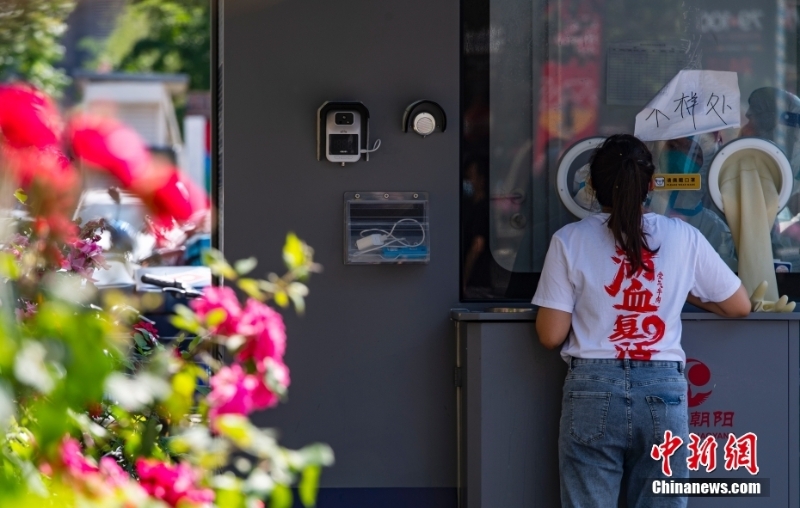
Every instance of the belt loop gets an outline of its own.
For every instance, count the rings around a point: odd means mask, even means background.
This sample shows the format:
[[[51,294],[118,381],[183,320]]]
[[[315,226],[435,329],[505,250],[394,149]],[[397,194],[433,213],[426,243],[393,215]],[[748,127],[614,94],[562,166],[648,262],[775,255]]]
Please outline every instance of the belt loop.
[[[679,361],[678,364],[678,370],[680,374],[683,374],[684,372],[685,367],[683,363]]]
[[[569,369],[570,373],[572,371],[574,367],[574,363],[575,359],[574,357],[570,357],[569,365]]]

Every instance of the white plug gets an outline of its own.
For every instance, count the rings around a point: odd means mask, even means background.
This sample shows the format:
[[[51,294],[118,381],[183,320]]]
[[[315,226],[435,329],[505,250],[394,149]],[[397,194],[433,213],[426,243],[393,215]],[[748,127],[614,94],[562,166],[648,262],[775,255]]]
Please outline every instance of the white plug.
[[[384,241],[387,237],[387,235],[374,234],[361,238],[356,241],[356,245],[359,250],[364,250],[376,246],[380,246],[384,244]]]

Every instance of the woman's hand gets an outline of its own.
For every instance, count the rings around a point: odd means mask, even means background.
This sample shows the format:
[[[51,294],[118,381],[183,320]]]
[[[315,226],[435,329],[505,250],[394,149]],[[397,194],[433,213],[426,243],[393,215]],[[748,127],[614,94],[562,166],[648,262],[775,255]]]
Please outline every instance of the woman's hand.
[[[540,307],[537,312],[535,324],[539,339],[543,346],[549,349],[553,349],[561,345],[568,336],[571,326],[571,313],[544,307]]]

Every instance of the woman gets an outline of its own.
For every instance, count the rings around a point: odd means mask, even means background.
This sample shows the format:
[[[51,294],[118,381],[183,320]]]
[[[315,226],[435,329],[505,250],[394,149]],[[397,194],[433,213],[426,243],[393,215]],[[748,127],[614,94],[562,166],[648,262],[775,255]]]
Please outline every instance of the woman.
[[[686,400],[687,386],[683,374],[685,355],[681,348],[681,310],[685,301],[726,317],[744,317],[750,312],[750,301],[740,281],[698,231],[682,221],[643,211],[643,203],[653,186],[654,167],[649,149],[634,136],[621,134],[609,137],[595,152],[590,162],[590,181],[603,212],[561,228],[552,238],[533,303],[540,307],[535,325],[542,344],[551,349],[564,344],[560,354],[570,365],[563,392],[559,445],[562,505],[566,507],[615,507],[619,497],[627,500],[627,507],[685,507],[686,497],[652,497],[647,479],[664,478],[661,461],[650,457],[652,445],[662,443],[667,430],[685,442],[670,459],[672,478],[688,478],[686,460],[689,441]]]

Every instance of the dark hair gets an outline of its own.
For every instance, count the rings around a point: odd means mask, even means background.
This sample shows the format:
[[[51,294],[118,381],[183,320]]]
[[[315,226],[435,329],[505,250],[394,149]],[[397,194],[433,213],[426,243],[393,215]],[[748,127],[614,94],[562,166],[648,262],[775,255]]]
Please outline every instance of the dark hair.
[[[658,249],[650,249],[643,227],[643,213],[642,206],[647,196],[655,169],[650,152],[643,142],[634,136],[626,134],[619,134],[608,137],[601,145],[597,147],[590,160],[590,174],[591,184],[600,205],[611,209],[607,224],[613,234],[615,241],[624,251],[630,264],[631,275],[641,269],[650,270],[643,262],[643,250],[655,255]]]

